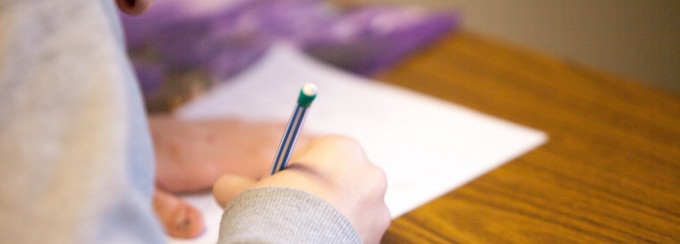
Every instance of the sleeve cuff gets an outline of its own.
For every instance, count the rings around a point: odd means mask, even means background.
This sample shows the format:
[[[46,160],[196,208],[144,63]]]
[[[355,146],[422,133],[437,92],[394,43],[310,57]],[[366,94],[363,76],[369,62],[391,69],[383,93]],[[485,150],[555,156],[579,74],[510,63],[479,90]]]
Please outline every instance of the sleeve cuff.
[[[220,230],[220,239],[218,243],[361,243],[360,238],[347,219],[334,207],[320,198],[306,192],[297,189],[277,187],[267,187],[248,190],[235,197],[225,209],[222,218]]]

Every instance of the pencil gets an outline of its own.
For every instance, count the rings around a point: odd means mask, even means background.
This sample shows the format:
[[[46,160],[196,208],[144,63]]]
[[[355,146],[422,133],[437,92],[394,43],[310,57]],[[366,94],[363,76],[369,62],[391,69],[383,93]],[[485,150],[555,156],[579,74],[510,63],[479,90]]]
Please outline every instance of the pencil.
[[[272,175],[284,169],[288,164],[296,142],[302,127],[307,111],[317,94],[317,88],[314,84],[308,83],[301,88],[297,102],[297,104],[290,119],[282,137],[280,144],[275,156],[270,173]]]

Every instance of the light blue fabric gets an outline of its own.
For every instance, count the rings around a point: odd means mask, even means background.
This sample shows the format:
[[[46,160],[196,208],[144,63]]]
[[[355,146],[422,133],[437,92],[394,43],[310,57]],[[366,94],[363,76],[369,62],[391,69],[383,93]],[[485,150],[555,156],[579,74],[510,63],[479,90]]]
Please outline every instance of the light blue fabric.
[[[0,243],[164,243],[166,238],[150,207],[153,188],[153,153],[142,102],[132,70],[125,54],[122,32],[113,0],[52,0],[9,1],[5,0],[0,3],[0,156],[0,183],[2,190],[0,197]]]

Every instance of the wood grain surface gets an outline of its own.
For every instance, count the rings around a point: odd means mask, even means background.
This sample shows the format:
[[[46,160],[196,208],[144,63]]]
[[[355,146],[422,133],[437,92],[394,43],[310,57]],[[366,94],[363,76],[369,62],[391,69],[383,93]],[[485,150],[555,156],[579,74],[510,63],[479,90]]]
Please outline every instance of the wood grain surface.
[[[539,54],[466,31],[460,31],[414,54],[396,67],[374,77],[380,80],[447,100],[508,120],[547,132],[549,136],[548,143],[395,220],[384,237],[383,243],[645,243],[680,243],[680,97],[657,90],[567,61]]]

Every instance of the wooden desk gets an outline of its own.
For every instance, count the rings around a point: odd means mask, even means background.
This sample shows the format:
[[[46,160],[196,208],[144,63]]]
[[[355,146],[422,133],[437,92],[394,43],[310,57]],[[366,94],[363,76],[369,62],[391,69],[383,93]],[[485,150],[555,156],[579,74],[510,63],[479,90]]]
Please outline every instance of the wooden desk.
[[[390,71],[377,75],[378,79],[450,101],[502,118],[545,131],[550,135],[547,144],[395,220],[384,237],[383,243],[501,243],[505,242],[530,243],[577,242],[581,243],[680,242],[680,98],[566,61],[552,58],[516,48],[464,31],[452,35],[413,56]]]

